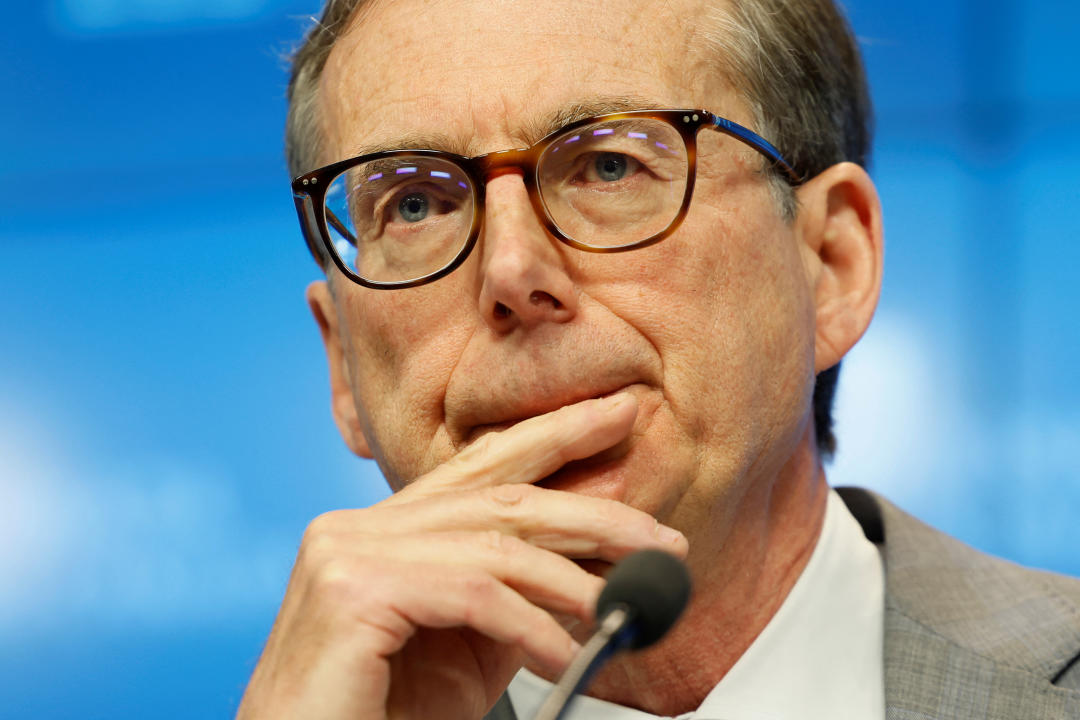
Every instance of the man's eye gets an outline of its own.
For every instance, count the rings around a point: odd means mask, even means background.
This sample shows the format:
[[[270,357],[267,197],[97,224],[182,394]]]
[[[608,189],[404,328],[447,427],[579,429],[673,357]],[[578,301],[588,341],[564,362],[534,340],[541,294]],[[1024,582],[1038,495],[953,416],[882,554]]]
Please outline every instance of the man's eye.
[[[420,225],[428,221],[435,221],[450,213],[454,213],[460,206],[459,200],[444,193],[440,188],[423,185],[412,185],[388,193],[381,199],[374,209],[377,217],[382,217],[385,223],[405,226]]]
[[[632,175],[640,169],[640,163],[632,157],[623,153],[609,152],[603,152],[595,155],[585,168],[584,176],[585,182],[598,182],[609,183],[616,182]]]
[[[430,204],[427,195],[422,193],[413,192],[403,197],[397,204],[397,212],[401,219],[408,223],[414,223],[424,220],[428,215]]]

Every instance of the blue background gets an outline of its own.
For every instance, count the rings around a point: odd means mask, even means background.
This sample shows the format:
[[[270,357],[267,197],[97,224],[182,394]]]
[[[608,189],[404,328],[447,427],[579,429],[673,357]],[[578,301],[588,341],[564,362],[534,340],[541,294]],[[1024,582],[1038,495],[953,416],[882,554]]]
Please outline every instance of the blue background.
[[[330,419],[325,362],[301,292],[318,274],[297,232],[281,150],[286,74],[282,58],[318,8],[314,0],[48,0],[38,3],[5,2],[0,38],[0,483],[0,718],[227,717],[233,713],[272,621],[304,526],[321,511],[370,503],[386,494],[375,467],[348,456]],[[1080,575],[1080,474],[1075,467],[1080,438],[1079,244],[1080,80],[1076,38],[1080,6],[1066,0],[884,3],[852,0],[847,4],[866,56],[879,118],[874,172],[886,209],[888,270],[876,323],[845,364],[838,403],[839,454],[830,480],[880,489],[912,512],[979,547],[1024,563]]]

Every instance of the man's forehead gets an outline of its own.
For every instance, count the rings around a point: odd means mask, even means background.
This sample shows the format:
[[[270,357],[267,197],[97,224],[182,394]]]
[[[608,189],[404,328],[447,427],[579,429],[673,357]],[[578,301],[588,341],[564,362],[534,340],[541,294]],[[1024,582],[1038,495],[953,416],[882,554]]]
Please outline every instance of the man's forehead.
[[[568,122],[597,114],[646,108],[702,105],[701,93],[692,91],[686,77],[700,79],[700,74],[684,72],[694,54],[686,43],[688,16],[676,7],[685,2],[657,3],[647,0],[552,0],[544,3],[496,0],[451,0],[431,4],[420,0],[394,0],[362,13],[339,39],[329,59],[320,88],[326,134],[334,147],[332,160],[385,149],[434,148],[470,155],[529,144]]]
[[[606,114],[663,107],[664,101],[641,94],[601,95],[581,99],[543,109],[530,109],[514,120],[515,125],[510,131],[522,146],[528,146],[566,125],[588,118]],[[491,150],[479,146],[476,135],[467,130],[397,131],[389,126],[377,130],[372,138],[357,142],[346,142],[343,149],[350,156],[400,149],[434,149],[470,156],[482,154]]]

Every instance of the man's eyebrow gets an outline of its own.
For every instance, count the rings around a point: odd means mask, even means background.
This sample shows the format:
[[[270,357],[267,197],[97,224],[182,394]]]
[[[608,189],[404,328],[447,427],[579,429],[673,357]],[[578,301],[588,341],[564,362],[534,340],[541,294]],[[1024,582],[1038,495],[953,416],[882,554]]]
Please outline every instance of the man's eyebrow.
[[[564,106],[526,126],[524,136],[528,144],[532,144],[565,126],[581,120],[596,116],[637,110],[654,109],[665,107],[663,103],[635,95],[614,95],[597,97]]]
[[[468,154],[468,146],[460,141],[445,133],[439,132],[410,132],[385,140],[356,145],[350,148],[349,157],[356,157],[369,154],[394,150],[419,150],[424,149],[439,150],[464,155]]]
[[[523,125],[519,133],[527,146],[532,144],[566,125],[591,117],[634,110],[661,108],[662,103],[634,95],[614,95],[597,97],[568,104]],[[439,150],[467,156],[477,154],[472,138],[456,137],[444,132],[409,132],[389,139],[356,145],[350,148],[348,157],[352,157],[393,150],[417,150],[422,149]]]

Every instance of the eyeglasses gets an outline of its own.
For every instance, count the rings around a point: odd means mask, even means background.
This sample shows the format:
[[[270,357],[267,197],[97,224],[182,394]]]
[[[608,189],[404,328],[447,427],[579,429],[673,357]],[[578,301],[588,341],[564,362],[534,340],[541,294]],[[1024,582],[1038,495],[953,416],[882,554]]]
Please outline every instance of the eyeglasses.
[[[671,235],[688,212],[695,180],[697,134],[703,127],[719,131],[757,150],[794,186],[803,180],[771,143],[741,125],[703,110],[646,110],[595,116],[567,125],[528,148],[500,151],[471,158],[436,150],[400,150],[372,153],[335,163],[294,178],[292,188],[301,226],[310,251],[324,269],[331,260],[348,278],[367,288],[390,289],[418,286],[443,277],[460,265],[474,248],[482,226],[486,180],[493,172],[506,168],[520,168],[534,210],[549,233],[570,246],[589,252],[618,252],[648,246]]]

